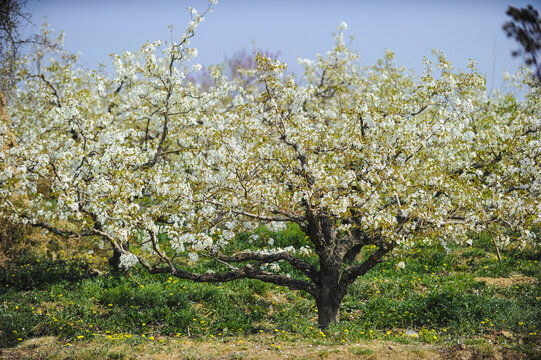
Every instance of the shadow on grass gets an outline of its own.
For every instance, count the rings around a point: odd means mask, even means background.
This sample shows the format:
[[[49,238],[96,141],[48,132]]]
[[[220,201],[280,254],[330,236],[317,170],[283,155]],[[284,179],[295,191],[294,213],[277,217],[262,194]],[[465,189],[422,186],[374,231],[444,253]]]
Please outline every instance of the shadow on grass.
[[[5,267],[0,267],[0,283],[3,290],[16,290],[25,291],[42,288],[52,284],[63,282],[76,282],[85,279],[97,276],[97,273],[89,268],[89,264],[81,260],[54,260],[39,258],[35,258],[24,261],[19,261],[15,264],[10,264]]]

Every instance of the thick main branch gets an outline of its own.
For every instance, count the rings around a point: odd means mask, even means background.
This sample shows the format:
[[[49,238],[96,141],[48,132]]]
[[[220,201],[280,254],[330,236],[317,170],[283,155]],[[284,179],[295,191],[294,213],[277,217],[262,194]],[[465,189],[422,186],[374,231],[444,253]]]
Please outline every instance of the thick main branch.
[[[292,266],[306,274],[309,278],[315,281],[318,277],[318,273],[316,269],[311,266],[311,265],[291,254],[286,252],[279,252],[281,253],[270,254],[248,253],[243,253],[235,255],[230,256],[222,255],[217,256],[217,259],[227,262],[257,261],[263,263],[271,263],[276,262],[282,260],[289,262]]]

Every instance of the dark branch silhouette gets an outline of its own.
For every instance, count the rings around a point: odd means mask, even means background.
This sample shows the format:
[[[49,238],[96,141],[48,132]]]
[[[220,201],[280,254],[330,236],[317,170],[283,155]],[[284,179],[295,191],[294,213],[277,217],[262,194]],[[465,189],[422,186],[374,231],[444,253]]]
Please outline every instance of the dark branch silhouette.
[[[537,10],[531,4],[524,8],[517,8],[510,6],[505,14],[510,16],[513,20],[504,24],[503,28],[507,36],[516,40],[521,45],[521,49],[513,51],[512,54],[515,57],[520,56],[524,57],[525,64],[533,68],[535,76],[538,82],[541,82],[541,61],[538,59],[541,52],[541,19]]]

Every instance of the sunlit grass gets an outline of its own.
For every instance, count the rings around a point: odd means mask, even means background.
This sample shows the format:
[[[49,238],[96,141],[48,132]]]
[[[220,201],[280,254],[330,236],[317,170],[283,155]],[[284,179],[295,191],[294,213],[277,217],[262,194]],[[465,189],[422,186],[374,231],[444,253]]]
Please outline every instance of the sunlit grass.
[[[450,344],[461,339],[486,338],[505,344],[536,344],[540,342],[541,300],[539,258],[532,254],[526,255],[503,253],[502,263],[492,255],[488,246],[474,243],[474,247],[454,247],[447,253],[435,247],[417,247],[407,256],[405,269],[396,268],[396,261],[390,260],[381,264],[355,283],[344,300],[340,323],[332,325],[323,331],[317,327],[317,311],[313,299],[306,294],[252,280],[244,280],[223,284],[199,284],[167,276],[152,276],[137,268],[128,275],[111,275],[103,267],[100,274],[92,270],[99,258],[94,254],[55,260],[34,257],[0,271],[0,339],[2,347],[15,345],[33,337],[54,336],[70,344],[95,340],[128,343],[162,343],[174,338],[190,337],[215,341],[244,336],[271,336],[281,341],[300,340],[323,344],[348,343],[373,340],[387,340],[406,343]],[[502,277],[515,275],[530,276],[532,283],[517,283],[510,286],[499,286],[477,281],[476,277]],[[272,350],[280,350],[275,343]]]

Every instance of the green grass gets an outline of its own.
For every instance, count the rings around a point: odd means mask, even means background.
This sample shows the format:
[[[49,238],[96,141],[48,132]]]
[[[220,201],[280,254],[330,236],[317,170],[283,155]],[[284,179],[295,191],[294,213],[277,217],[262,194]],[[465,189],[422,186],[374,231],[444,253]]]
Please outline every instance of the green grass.
[[[491,245],[479,240],[471,247],[454,247],[448,252],[437,246],[416,246],[406,258],[406,268],[398,269],[393,259],[379,265],[353,285],[343,302],[341,321],[322,332],[317,327],[317,315],[314,301],[307,294],[253,280],[241,280],[224,284],[199,284],[162,275],[151,275],[140,269],[134,269],[128,276],[93,272],[92,255],[54,261],[36,257],[23,260],[6,268],[0,268],[0,347],[13,346],[29,338],[52,335],[68,342],[88,341],[96,337],[118,339],[135,344],[172,337],[213,338],[217,339],[252,334],[272,334],[281,340],[306,339],[322,344],[374,339],[391,340],[404,343],[419,342],[445,344],[467,339],[486,339],[508,345],[534,346],[540,342],[541,298],[539,254],[504,252],[501,264],[493,255]],[[518,283],[508,287],[488,285],[473,278],[478,277],[507,277],[516,274],[533,277],[538,283]],[[286,242],[288,236],[299,237],[295,230],[272,236],[279,242]],[[198,265],[204,270],[209,264]],[[505,332],[513,336],[501,336]]]

